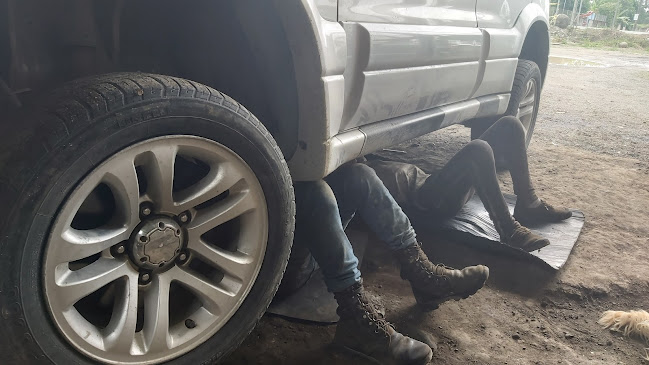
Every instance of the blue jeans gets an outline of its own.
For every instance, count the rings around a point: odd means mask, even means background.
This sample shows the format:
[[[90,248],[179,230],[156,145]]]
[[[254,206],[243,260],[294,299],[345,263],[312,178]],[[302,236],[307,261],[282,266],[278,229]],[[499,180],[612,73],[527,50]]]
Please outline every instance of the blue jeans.
[[[362,164],[343,165],[324,180],[313,182],[301,182],[295,184],[296,203],[296,218],[295,245],[306,245],[321,269],[329,292],[338,292],[360,281],[361,274],[358,265],[358,261],[344,230],[353,217],[358,214],[374,233],[394,251],[416,244],[416,235],[407,217],[378,177],[372,168]]]

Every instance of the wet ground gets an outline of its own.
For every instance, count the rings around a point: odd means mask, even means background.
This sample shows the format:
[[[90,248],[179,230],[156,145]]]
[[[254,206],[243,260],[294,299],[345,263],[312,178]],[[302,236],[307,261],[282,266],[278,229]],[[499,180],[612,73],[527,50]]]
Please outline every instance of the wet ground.
[[[596,64],[553,59],[548,72],[535,134],[529,152],[532,176],[541,195],[549,201],[584,210],[586,217],[584,230],[569,261],[561,271],[554,273],[520,262],[470,250],[460,243],[448,242],[420,233],[419,238],[431,247],[429,253],[435,260],[457,266],[484,263],[491,267],[491,276],[485,288],[469,299],[445,304],[433,313],[422,313],[415,306],[409,289],[399,277],[396,266],[374,238],[362,268],[368,289],[384,303],[387,317],[399,330],[426,340],[435,347],[434,364],[647,364],[642,359],[643,343],[601,329],[596,322],[603,310],[649,309],[649,266],[646,253],[649,246],[649,103],[647,99],[649,80],[649,56],[579,48],[553,47],[552,56],[569,58]],[[267,315],[226,364],[369,364],[363,360],[348,355],[329,346],[336,326],[293,321]],[[432,170],[447,160],[469,140],[469,129],[457,126],[393,147],[406,153],[383,152],[384,157],[416,163],[426,170]],[[501,174],[504,191],[512,191],[509,177]]]

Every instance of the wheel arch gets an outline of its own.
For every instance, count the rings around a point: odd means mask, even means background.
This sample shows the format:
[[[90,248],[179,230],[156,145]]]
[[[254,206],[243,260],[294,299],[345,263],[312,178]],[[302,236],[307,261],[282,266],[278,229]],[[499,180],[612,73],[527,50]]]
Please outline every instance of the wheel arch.
[[[299,108],[306,110],[314,125],[320,122],[312,120],[326,117],[324,87],[321,77],[326,75],[323,65],[328,62],[325,56],[318,22],[323,20],[313,0],[268,1],[238,0],[215,1],[145,0],[140,1],[112,0],[90,3],[85,0],[67,0],[58,6],[52,6],[47,0],[0,0],[0,6],[11,10],[0,16],[2,56],[0,60],[1,72],[12,90],[38,91],[55,87],[63,82],[82,77],[118,71],[139,71],[183,77],[214,87],[238,100],[255,114],[278,142],[288,161],[297,149]],[[10,45],[5,40],[19,34]],[[32,97],[23,93],[24,98]]]
[[[122,70],[156,72],[190,79],[213,87],[227,94],[244,105],[255,114],[275,138],[287,159],[293,154],[297,145],[298,101],[297,83],[290,44],[277,8],[272,2],[255,2],[247,0],[220,2],[208,0],[185,2],[174,0],[145,0],[138,2],[127,2],[123,10],[120,31],[122,38],[120,45],[119,65]],[[159,57],[147,57],[147,53],[155,54]],[[165,29],[161,33],[150,28]]]
[[[539,20],[535,22],[530,26],[521,50],[519,58],[529,60],[535,62],[538,66],[541,72],[542,82],[545,81],[547,71],[549,55],[549,33],[547,25],[545,22]]]

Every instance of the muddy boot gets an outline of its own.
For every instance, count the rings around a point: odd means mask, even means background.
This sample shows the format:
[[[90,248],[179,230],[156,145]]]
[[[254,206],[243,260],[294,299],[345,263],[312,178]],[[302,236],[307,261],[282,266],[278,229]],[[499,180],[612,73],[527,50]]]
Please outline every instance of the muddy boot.
[[[538,250],[550,244],[549,240],[534,233],[527,228],[521,225],[517,222],[514,222],[514,228],[510,234],[501,234],[501,241],[508,245],[522,250],[528,252]]]
[[[457,300],[466,298],[476,293],[485,283],[489,275],[488,267],[481,265],[467,267],[461,270],[457,270],[443,265],[433,265],[417,243],[404,249],[394,251],[401,264],[401,277],[410,281],[414,296],[422,310],[427,311],[437,309],[441,303],[452,299]]]
[[[499,234],[501,242],[513,247],[518,248],[527,252],[538,250],[550,244],[548,240],[534,233],[525,227],[521,226],[521,224],[511,216],[508,209],[502,204],[494,204],[492,205],[490,201],[483,199],[483,201],[496,230]],[[496,205],[497,209],[489,208]],[[518,208],[518,204],[515,209]]]
[[[357,283],[342,291],[333,294],[339,305],[337,311],[340,318],[335,332],[334,344],[378,363],[388,365],[425,365],[432,359],[433,353],[428,345],[405,336],[398,332],[389,324],[381,316],[369,302],[365,294],[361,283]]]
[[[549,223],[558,222],[569,218],[573,215],[571,211],[562,207],[554,207],[539,199],[530,206],[517,204],[514,211],[514,218],[522,224]]]

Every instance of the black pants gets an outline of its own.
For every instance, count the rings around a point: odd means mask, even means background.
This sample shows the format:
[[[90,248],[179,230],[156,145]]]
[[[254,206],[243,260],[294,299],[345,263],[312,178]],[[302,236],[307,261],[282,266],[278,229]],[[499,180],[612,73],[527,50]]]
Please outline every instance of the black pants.
[[[430,176],[417,193],[421,205],[428,209],[428,214],[438,221],[454,217],[476,191],[481,199],[500,233],[511,229],[513,221],[499,186],[496,172],[495,159],[503,160],[511,175],[515,193],[521,203],[531,202],[537,199],[530,180],[525,142],[525,131],[520,121],[514,117],[508,116],[500,119],[479,138],[466,145],[435,175]]]

